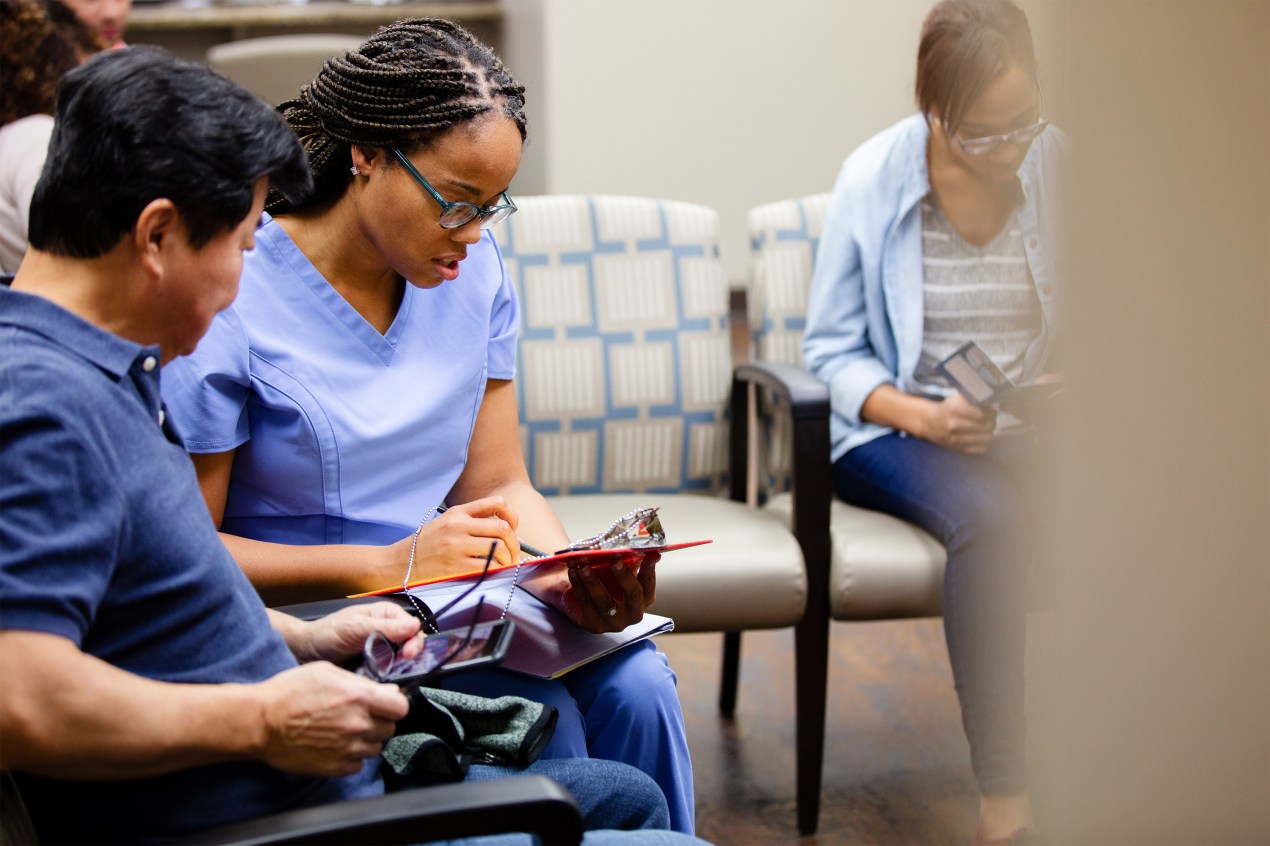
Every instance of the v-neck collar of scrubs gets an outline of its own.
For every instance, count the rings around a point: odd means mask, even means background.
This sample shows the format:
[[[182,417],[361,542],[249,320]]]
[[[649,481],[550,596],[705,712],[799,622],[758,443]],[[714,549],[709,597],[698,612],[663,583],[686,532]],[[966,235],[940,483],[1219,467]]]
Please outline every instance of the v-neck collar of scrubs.
[[[266,213],[264,221],[257,231],[256,237],[278,252],[282,259],[340,323],[387,366],[391,365],[405,327],[408,323],[409,313],[418,290],[407,279],[401,303],[387,332],[382,334],[374,327],[349,303],[312,264],[281,226]]]

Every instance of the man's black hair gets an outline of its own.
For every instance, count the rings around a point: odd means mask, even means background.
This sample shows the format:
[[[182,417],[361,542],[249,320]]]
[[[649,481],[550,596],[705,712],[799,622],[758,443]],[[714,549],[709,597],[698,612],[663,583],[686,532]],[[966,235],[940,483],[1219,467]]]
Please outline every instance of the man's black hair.
[[[313,188],[306,157],[294,132],[278,113],[249,91],[203,67],[181,61],[159,48],[134,47],[99,54],[65,76],[59,88],[54,127],[47,159],[31,203],[29,241],[34,248],[65,257],[95,258],[108,252],[133,229],[145,205],[161,197],[171,200],[179,210],[192,247],[198,249],[218,235],[238,225],[250,213],[255,182],[266,176],[272,188],[298,201]]]

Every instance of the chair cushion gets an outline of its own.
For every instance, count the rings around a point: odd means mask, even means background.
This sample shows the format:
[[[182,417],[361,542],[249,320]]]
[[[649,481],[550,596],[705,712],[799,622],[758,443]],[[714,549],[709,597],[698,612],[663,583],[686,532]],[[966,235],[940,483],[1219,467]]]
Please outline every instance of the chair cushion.
[[[829,593],[832,618],[839,620],[867,620],[938,616],[942,613],[942,594],[946,552],[943,546],[924,530],[889,515],[852,506],[835,499],[831,505],[830,528],[832,550]],[[789,494],[781,494],[772,498],[764,510],[779,518],[785,526],[790,524],[793,503]]]
[[[650,611],[673,618],[677,632],[718,631],[785,627],[796,624],[802,617],[807,597],[806,573],[800,547],[789,531],[773,515],[726,499],[692,494],[596,494],[547,497],[572,538],[581,538],[604,531],[613,520],[637,507],[658,506],[669,543],[711,539],[713,543],[667,553],[657,567],[657,601]]]

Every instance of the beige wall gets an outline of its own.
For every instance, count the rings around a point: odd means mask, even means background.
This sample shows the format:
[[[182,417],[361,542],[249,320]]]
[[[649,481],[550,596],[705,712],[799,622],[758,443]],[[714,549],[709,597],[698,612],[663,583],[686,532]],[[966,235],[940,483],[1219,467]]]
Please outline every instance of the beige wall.
[[[929,0],[504,0],[503,54],[510,68],[527,84],[532,137],[517,187],[521,193],[623,193],[699,202],[718,209],[722,217],[725,258],[733,283],[744,282],[748,247],[744,218],[750,206],[830,189],[842,160],[860,142],[914,110],[912,92],[918,31]],[[1036,2],[1027,4],[1038,30],[1044,30],[1052,13]],[[1043,62],[1049,45],[1038,35]]]
[[[1065,4],[1064,39],[1071,51],[1067,124],[1079,153],[1072,187],[1069,355],[1066,368],[1077,389],[1054,442],[1054,628],[1037,643],[1032,730],[1037,797],[1054,843],[1270,843],[1270,353],[1270,4],[1263,2],[1074,2]]]
[[[527,164],[539,168],[533,190],[554,193],[625,193],[705,203],[722,214],[725,257],[733,282],[744,280],[747,244],[744,223],[746,209],[759,203],[829,189],[844,155],[861,140],[911,111],[912,59],[924,3],[901,0],[877,3],[743,0],[531,0],[541,8],[543,65],[536,77],[522,66],[517,19],[506,20],[504,46],[511,69],[527,79],[533,136]],[[507,0],[506,9],[522,6],[521,0]]]

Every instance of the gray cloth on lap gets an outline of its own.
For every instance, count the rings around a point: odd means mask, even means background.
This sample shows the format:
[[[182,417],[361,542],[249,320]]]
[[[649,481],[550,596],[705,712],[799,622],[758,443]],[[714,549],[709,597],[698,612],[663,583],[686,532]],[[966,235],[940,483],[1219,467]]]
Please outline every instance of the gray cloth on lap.
[[[452,691],[420,687],[410,692],[411,709],[383,750],[381,770],[390,789],[401,786],[463,780],[471,762],[524,768],[535,761],[552,736],[558,716],[554,707],[515,696],[489,698]]]

